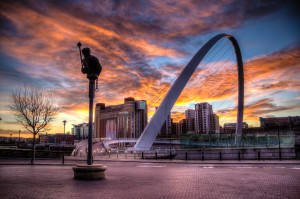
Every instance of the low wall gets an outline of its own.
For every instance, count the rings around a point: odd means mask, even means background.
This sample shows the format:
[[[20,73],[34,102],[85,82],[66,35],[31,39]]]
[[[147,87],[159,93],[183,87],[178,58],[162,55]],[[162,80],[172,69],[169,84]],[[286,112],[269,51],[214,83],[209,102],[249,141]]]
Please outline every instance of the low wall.
[[[279,149],[274,148],[270,149],[266,148],[262,148],[258,149],[214,149],[192,150],[182,150],[176,151],[176,155],[174,159],[186,160],[184,159],[191,160],[265,160],[280,159],[280,155],[282,160],[283,159],[299,159],[300,157],[299,151],[294,148],[283,148],[279,150]]]
[[[27,150],[9,149],[0,149],[0,157],[16,157],[31,158],[32,156],[32,150]],[[71,152],[67,152],[57,151],[58,152],[50,151],[41,151],[37,150],[36,153],[35,157],[38,158],[62,158],[64,153],[65,157],[67,155],[71,155]]]

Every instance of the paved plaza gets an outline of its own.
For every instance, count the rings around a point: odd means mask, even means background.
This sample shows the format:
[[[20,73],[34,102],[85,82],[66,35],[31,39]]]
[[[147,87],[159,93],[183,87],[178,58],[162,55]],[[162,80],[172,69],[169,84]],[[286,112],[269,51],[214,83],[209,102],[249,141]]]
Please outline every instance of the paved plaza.
[[[299,198],[300,192],[300,166],[297,162],[288,164],[253,164],[223,164],[203,163],[199,164],[195,163],[142,162],[110,161],[102,161],[96,163],[102,163],[107,166],[106,179],[101,181],[78,181],[73,179],[73,173],[71,164],[61,165],[57,160],[57,165],[52,164],[37,165],[33,166],[29,165],[18,165],[13,160],[11,165],[5,164],[0,165],[0,192],[1,198],[104,198],[180,198],[247,198]]]

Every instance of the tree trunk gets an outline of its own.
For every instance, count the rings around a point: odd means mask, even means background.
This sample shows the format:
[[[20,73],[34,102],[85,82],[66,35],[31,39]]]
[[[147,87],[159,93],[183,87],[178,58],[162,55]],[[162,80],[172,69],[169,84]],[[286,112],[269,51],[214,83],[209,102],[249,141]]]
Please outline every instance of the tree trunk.
[[[33,138],[32,151],[32,155],[31,164],[34,164],[35,162],[35,139],[36,135],[34,132],[33,136],[34,134]]]

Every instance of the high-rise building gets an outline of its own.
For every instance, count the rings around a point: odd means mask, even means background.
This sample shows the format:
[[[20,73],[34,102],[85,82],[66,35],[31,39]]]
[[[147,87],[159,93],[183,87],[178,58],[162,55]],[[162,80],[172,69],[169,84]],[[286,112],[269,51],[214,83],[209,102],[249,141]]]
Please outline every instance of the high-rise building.
[[[210,128],[210,132],[214,133],[218,133],[216,134],[220,133],[219,118],[219,116],[215,114],[212,114],[211,117],[211,121],[210,125],[211,124]]]
[[[172,135],[176,135],[177,133],[176,134],[177,123],[173,122],[173,119],[171,119],[171,133]]]
[[[196,133],[205,134],[206,134],[210,133],[211,127],[211,115],[213,114],[212,105],[211,105],[206,102],[202,103],[195,104],[195,129]]]
[[[186,126],[187,122],[186,124],[186,119],[184,119],[180,120],[177,124],[176,129],[176,134],[178,135],[182,135],[187,133],[186,128],[187,130]]]
[[[106,107],[104,103],[97,103],[95,110],[95,137],[98,138],[138,138],[142,133],[147,124],[147,102],[144,100],[136,100],[131,97],[124,99],[124,104],[109,106]]]
[[[190,132],[193,131],[194,133],[195,129],[195,110],[189,109],[185,111],[186,125],[186,132]]]
[[[169,113],[166,120],[165,121],[159,133],[159,135],[166,135],[171,134],[172,128],[172,126],[171,113]],[[154,108],[157,110],[158,107]]]

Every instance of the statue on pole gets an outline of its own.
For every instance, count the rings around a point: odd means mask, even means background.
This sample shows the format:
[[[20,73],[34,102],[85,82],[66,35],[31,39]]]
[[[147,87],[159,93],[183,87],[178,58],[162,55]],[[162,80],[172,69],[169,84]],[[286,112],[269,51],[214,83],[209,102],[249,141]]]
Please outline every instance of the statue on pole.
[[[87,79],[89,79],[89,118],[88,139],[88,154],[87,163],[88,165],[92,165],[92,150],[93,120],[93,100],[95,96],[95,81],[97,81],[100,74],[102,70],[102,66],[100,64],[99,60],[95,56],[91,55],[91,52],[89,48],[83,48],[82,51],[83,56],[84,54],[84,59],[82,59],[81,50],[81,44],[79,41],[77,45],[79,47],[81,63],[82,66],[81,71],[83,74],[87,74]]]
[[[84,48],[82,51],[83,56],[84,54],[84,59],[81,58],[82,68],[81,70],[83,74],[87,74],[87,78],[89,79],[94,78],[98,79],[98,77],[100,74],[102,70],[102,67],[99,62],[98,58],[94,57],[96,56],[91,55],[91,52],[89,48]],[[79,41],[79,44],[78,42],[79,47],[79,49],[81,45]]]
[[[79,180],[100,180],[105,178],[105,173],[106,167],[101,164],[93,164],[92,153],[92,147],[93,125],[93,102],[95,95],[95,82],[96,80],[98,85],[98,78],[102,70],[99,60],[95,56],[91,55],[91,52],[89,48],[84,48],[81,52],[81,44],[79,41],[77,45],[80,53],[81,67],[82,65],[81,71],[83,74],[87,74],[87,79],[89,79],[89,115],[88,138],[88,147],[87,164],[80,164],[73,167],[74,175],[74,179]],[[82,59],[82,54],[84,55],[84,59]]]

